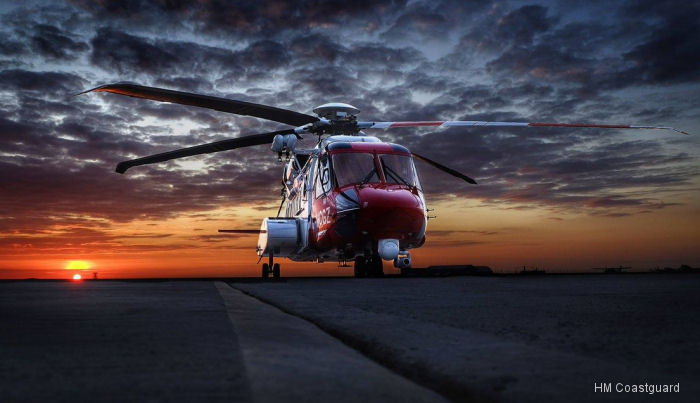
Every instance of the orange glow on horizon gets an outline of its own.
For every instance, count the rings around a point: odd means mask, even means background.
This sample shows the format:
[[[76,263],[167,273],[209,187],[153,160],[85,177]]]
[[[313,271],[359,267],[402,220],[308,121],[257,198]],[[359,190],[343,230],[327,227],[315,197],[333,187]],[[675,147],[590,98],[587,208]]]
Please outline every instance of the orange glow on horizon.
[[[87,270],[92,266],[90,262],[85,261],[81,260],[73,260],[67,262],[65,268],[67,270]]]
[[[429,222],[425,246],[411,251],[415,268],[436,265],[485,265],[500,273],[518,272],[523,266],[536,267],[552,272],[590,272],[593,267],[631,266],[634,270],[645,271],[658,267],[700,266],[697,244],[700,234],[696,217],[700,217],[697,195],[662,209],[614,217],[598,214],[600,210],[555,210],[545,207],[522,209],[506,208],[499,204],[483,205],[478,201],[455,198],[429,203],[439,214],[439,218]],[[258,226],[260,217],[275,214],[278,207],[270,205],[270,211],[251,206],[229,206],[197,213],[190,213],[163,220],[136,220],[125,223],[112,223],[108,229],[98,231],[95,239],[85,238],[76,243],[43,246],[38,241],[58,236],[54,234],[36,236],[25,243],[37,241],[36,246],[11,245],[0,251],[0,278],[70,279],[76,273],[92,278],[99,270],[99,279],[138,278],[254,277],[260,276],[260,264],[255,250],[257,236],[218,234],[217,228],[253,228]],[[281,258],[282,276],[352,276],[352,268],[338,268],[337,263],[293,262]],[[384,262],[386,274],[398,274],[390,262]]]

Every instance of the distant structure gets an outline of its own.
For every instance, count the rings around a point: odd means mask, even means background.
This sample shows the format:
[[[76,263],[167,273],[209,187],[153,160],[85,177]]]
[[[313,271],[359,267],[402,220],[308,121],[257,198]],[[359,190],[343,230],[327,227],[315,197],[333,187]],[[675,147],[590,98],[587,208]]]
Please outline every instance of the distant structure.
[[[98,274],[97,272],[93,272],[93,280],[97,280],[98,278]]]
[[[523,268],[519,273],[519,274],[524,275],[541,275],[546,274],[546,271],[542,269],[535,267],[528,268],[527,266],[523,266]]]
[[[700,273],[700,268],[694,268],[688,265],[683,264],[677,268],[675,268],[667,267],[662,269],[658,267],[650,271],[657,273]]]
[[[461,265],[439,265],[437,266],[430,266],[426,268],[412,268],[403,270],[403,274],[410,277],[434,277],[457,276],[486,276],[493,275],[493,272],[491,268],[487,266]]]
[[[610,274],[615,273],[624,273],[626,269],[627,270],[628,270],[632,267],[626,267],[620,266],[618,267],[610,267],[592,268],[592,270],[599,270],[603,272],[604,273]]]

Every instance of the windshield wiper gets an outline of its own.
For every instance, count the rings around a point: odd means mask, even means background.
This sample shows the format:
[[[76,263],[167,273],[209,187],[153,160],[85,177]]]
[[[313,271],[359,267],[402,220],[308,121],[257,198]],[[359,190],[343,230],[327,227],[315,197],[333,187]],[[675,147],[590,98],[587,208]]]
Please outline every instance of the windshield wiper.
[[[383,167],[386,173],[388,173],[392,178],[398,182],[401,182],[410,188],[412,186],[398,174],[392,169],[385,164],[383,164]]]
[[[364,185],[374,176],[376,172],[376,168],[373,167],[371,171],[367,174],[361,182],[360,185]]]

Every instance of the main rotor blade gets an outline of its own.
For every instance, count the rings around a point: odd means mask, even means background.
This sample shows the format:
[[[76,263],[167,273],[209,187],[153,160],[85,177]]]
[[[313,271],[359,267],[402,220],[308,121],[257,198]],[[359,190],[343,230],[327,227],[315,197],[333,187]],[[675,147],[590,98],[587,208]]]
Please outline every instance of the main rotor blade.
[[[116,172],[122,174],[131,167],[166,161],[178,158],[222,151],[245,147],[271,143],[276,135],[294,134],[294,129],[286,129],[277,131],[246,136],[244,137],[224,140],[195,146],[175,150],[121,162],[116,166]]]
[[[296,126],[300,126],[318,121],[317,117],[285,109],[242,101],[191,93],[125,83],[117,83],[100,86],[80,93],[95,92],[108,92],[133,97],[207,108],[229,113],[252,116]]]
[[[689,133],[670,127],[660,126],[619,125],[601,124],[571,123],[553,123],[519,122],[463,121],[403,121],[399,122],[358,122],[359,129],[385,129],[407,127],[423,127],[427,126],[440,127],[472,127],[477,126],[500,127],[564,127],[587,128],[626,129],[650,129],[669,130],[688,135]]]
[[[425,157],[415,153],[412,153],[413,157],[418,159],[442,171],[459,178],[464,180],[469,183],[474,184],[478,183],[473,179],[455,170],[438,163]]]

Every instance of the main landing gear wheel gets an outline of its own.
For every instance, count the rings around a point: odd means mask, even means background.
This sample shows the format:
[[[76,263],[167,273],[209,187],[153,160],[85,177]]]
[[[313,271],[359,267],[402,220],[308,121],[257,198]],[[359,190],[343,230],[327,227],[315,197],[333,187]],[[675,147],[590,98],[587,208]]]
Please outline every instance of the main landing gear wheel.
[[[274,256],[271,252],[269,255],[268,263],[264,263],[262,266],[262,279],[268,279],[270,274],[276,279],[280,278],[280,263],[274,263]]]
[[[354,276],[357,278],[365,277],[366,275],[366,261],[364,257],[365,256],[359,256],[355,258],[354,269]]]

